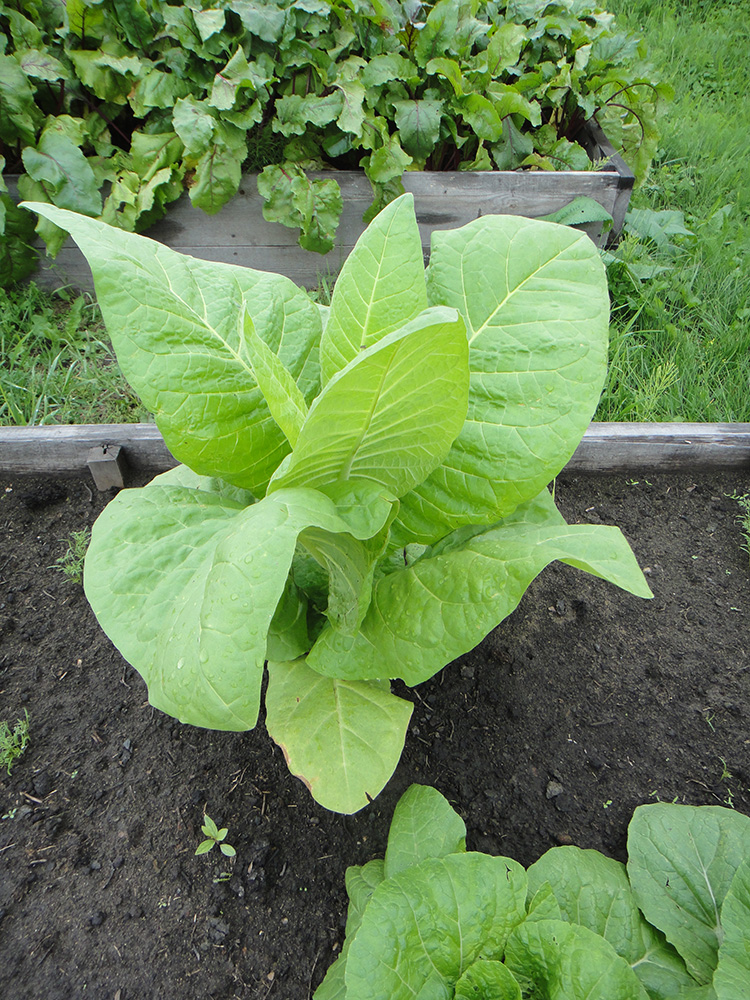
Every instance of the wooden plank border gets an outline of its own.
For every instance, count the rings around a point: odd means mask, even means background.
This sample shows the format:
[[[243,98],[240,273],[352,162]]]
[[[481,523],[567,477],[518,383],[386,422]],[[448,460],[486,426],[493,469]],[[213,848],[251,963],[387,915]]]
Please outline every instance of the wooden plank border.
[[[564,471],[590,473],[683,472],[743,467],[750,468],[750,423],[737,424],[663,423],[646,424],[626,423],[592,423]],[[38,427],[0,427],[0,472],[7,474],[72,474],[85,472],[91,448],[120,447],[130,468],[137,471],[163,471],[178,464],[168,450],[158,429],[152,424],[106,424],[102,425],[54,425]]]

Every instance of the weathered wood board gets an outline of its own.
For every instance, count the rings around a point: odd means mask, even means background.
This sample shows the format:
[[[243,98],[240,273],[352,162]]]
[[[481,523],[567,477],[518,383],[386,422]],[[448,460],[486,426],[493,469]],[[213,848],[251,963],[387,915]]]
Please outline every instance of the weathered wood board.
[[[678,424],[593,423],[587,430],[581,443],[566,467],[566,471],[600,473],[636,473],[750,467],[750,424]],[[178,464],[168,450],[158,429],[152,424],[115,424],[111,425],[60,425],[0,428],[0,473],[71,474],[86,470],[90,449],[119,445],[131,469],[163,471]]]
[[[284,274],[305,287],[317,287],[322,277],[336,274],[364,229],[362,216],[372,201],[372,189],[362,171],[328,171],[311,177],[335,177],[341,187],[345,204],[334,250],[324,256],[306,251],[297,246],[298,231],[264,220],[255,174],[246,176],[237,195],[213,217],[193,208],[186,194],[169,208],[167,215],[145,234],[180,252],[206,260],[221,261]],[[423,245],[427,252],[433,230],[456,228],[485,214],[508,214],[537,218],[558,211],[579,196],[587,196],[599,202],[614,218],[613,232],[620,232],[633,184],[633,175],[598,127],[591,125],[583,143],[593,160],[604,162],[602,169],[586,171],[406,172],[403,179],[405,190],[413,192]],[[44,256],[34,280],[45,287],[59,287],[66,284],[90,290],[94,289],[89,267],[71,239],[67,241],[54,261]],[[599,244],[605,239],[599,224],[582,227]]]

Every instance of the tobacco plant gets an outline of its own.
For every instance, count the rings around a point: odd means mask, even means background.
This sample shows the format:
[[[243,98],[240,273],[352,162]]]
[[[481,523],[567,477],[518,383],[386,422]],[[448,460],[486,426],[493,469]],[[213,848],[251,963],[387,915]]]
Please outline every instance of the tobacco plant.
[[[514,609],[531,580],[552,560],[561,560],[644,597],[651,594],[624,537],[614,526],[566,525],[546,487],[570,458],[593,414],[605,378],[609,299],[603,266],[590,239],[564,226],[514,217],[486,216],[458,230],[434,234],[427,272],[411,195],[400,196],[369,225],[343,267],[329,308],[314,305],[307,293],[280,275],[188,258],[152,241],[48,205],[27,206],[71,233],[91,264],[99,303],[122,370],[153,415],[178,465],[143,488],[121,491],[96,521],[85,562],[84,590],[106,633],[145,679],[151,704],[185,722],[216,729],[247,730],[257,725],[266,662],[265,725],[318,802],[335,811],[356,812],[379,793],[399,759],[412,706],[389,690],[391,678],[418,685],[475,645]]]
[[[315,1000],[521,1000],[521,996],[544,1000],[740,1000],[750,994],[750,818],[723,807],[654,804],[637,807],[628,828],[628,866],[589,849],[553,847],[526,871],[513,859],[466,851],[466,829],[460,817],[433,787],[412,785],[396,805],[384,857],[346,870],[346,886],[350,901],[343,950],[315,994]]]
[[[199,0],[183,6],[160,0],[69,1],[18,0],[0,11],[0,171],[18,172],[21,197],[73,210],[131,231],[147,229],[186,188],[194,205],[210,213],[218,211],[238,190],[243,169],[264,169],[258,182],[267,219],[300,229],[300,244],[321,253],[331,248],[342,205],[336,178],[311,177],[317,168],[363,168],[372,184],[374,198],[368,219],[403,190],[401,179],[404,170],[583,169],[590,162],[576,140],[585,121],[595,117],[642,177],[657,143],[656,110],[667,89],[655,82],[639,39],[617,29],[612,16],[591,0],[439,0],[435,3],[406,0]],[[19,211],[0,180],[0,281],[23,278],[34,266],[29,217]],[[36,226],[52,255],[58,251],[65,233],[46,218]]]

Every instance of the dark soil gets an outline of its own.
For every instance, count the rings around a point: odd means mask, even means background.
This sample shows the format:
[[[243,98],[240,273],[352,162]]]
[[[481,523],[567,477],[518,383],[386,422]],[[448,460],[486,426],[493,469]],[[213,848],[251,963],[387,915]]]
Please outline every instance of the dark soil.
[[[7,1000],[26,998],[307,1000],[341,946],[346,905],[344,869],[383,854],[393,805],[411,782],[435,784],[467,820],[469,849],[506,854],[528,865],[554,844],[574,843],[624,859],[627,823],[637,804],[657,800],[728,804],[750,814],[750,666],[747,625],[750,608],[750,570],[732,494],[750,492],[750,473],[595,479],[583,476],[559,479],[556,498],[568,520],[615,523],[625,531],[648,575],[656,599],[644,602],[568,567],[552,566],[534,583],[515,613],[476,649],[415,690],[398,690],[416,705],[403,759],[376,803],[351,818],[325,812],[290,773],[262,727],[245,735],[186,728],[148,706],[144,684],[102,634],[79,588],[50,566],[64,553],[69,533],[91,524],[106,501],[86,480],[11,479],[0,484],[0,718],[11,722],[29,711],[31,742],[9,776],[0,770],[0,996]],[[195,855],[204,810],[228,830],[238,856]]]

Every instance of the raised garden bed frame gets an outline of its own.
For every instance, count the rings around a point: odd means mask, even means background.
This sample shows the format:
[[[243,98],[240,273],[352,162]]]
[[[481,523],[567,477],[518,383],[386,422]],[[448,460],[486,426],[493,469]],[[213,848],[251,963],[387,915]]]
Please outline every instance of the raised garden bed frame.
[[[0,428],[0,473],[73,475],[89,468],[99,488],[127,485],[128,470],[162,472],[177,465],[154,424],[96,424]],[[592,423],[565,469],[570,472],[608,473],[679,472],[750,467],[750,423],[729,424],[679,423]]]
[[[582,171],[511,171],[405,172],[404,188],[413,194],[424,248],[428,250],[432,231],[459,227],[485,214],[507,214],[538,218],[559,211],[576,198],[586,195],[599,203],[614,219],[611,231],[604,233],[600,222],[581,226],[599,246],[617,237],[622,228],[635,177],[597,124],[589,121],[580,140],[597,169]],[[337,274],[365,227],[361,217],[373,200],[370,183],[362,171],[327,171],[310,177],[335,177],[342,190],[344,207],[334,249],[324,256],[304,250],[297,245],[297,230],[264,221],[255,174],[246,175],[237,195],[218,213],[210,217],[192,206],[186,193],[168,209],[167,215],[144,234],[177,251],[203,259],[285,274],[301,286],[316,287],[324,276]],[[89,266],[73,242],[68,240],[54,260],[43,256],[34,280],[44,287],[53,288],[70,285],[89,290],[94,289]],[[11,181],[8,188],[16,195],[16,187]]]

